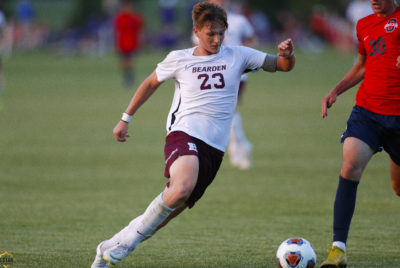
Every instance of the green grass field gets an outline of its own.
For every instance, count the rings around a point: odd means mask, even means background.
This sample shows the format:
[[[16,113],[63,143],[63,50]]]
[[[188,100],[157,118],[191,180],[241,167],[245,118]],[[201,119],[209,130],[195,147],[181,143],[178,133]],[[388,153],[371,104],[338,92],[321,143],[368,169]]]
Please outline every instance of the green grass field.
[[[122,88],[116,57],[111,55],[100,58],[79,57],[69,58],[43,53],[15,54],[4,65],[6,83],[0,98],[0,253],[7,251],[15,255],[12,267],[89,267],[94,257],[97,244],[117,232],[135,216],[142,213],[152,199],[161,192],[166,182],[163,176],[164,161],[163,154],[166,116],[172,99],[173,81],[164,84],[136,115],[130,130],[132,136],[127,143],[116,143],[111,133],[134,92]],[[140,245],[134,253],[117,266],[122,267],[172,268],[227,267],[231,268],[276,267],[275,254],[278,246],[285,238],[301,236],[311,241],[317,254],[318,264],[326,257],[326,250],[331,243],[332,209],[341,161],[341,149],[340,138],[354,102],[355,89],[343,95],[330,111],[328,118],[322,120],[320,114],[320,100],[353,64],[353,55],[330,52],[318,55],[298,53],[297,66],[291,73],[265,73],[251,74],[241,109],[246,132],[254,147],[254,164],[250,171],[241,171],[231,168],[226,156],[216,179],[203,198],[192,210],[188,210],[149,240]],[[400,219],[399,199],[392,191],[386,152],[375,155],[367,168],[359,188],[356,210],[349,236],[348,249],[349,267],[400,267],[399,225]],[[145,52],[137,58],[137,80],[143,80],[166,55],[156,52]]]

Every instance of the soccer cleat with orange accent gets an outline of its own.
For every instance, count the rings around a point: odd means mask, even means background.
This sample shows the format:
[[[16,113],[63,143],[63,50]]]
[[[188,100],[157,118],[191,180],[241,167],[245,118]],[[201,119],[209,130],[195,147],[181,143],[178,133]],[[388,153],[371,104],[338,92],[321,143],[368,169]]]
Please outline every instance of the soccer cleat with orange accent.
[[[347,260],[346,253],[342,250],[339,248],[335,246],[333,246],[329,251],[328,258],[322,263],[320,267],[323,268],[346,268],[347,264]]]

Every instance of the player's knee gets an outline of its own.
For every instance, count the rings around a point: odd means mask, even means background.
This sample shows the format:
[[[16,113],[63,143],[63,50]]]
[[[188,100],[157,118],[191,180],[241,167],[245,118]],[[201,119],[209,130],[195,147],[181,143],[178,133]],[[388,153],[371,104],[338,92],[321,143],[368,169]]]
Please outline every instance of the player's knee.
[[[342,177],[348,179],[358,179],[360,178],[362,173],[362,169],[357,167],[357,166],[350,163],[351,164],[344,164],[342,165],[341,174]]]
[[[173,193],[175,197],[175,198],[178,202],[182,203],[187,200],[190,196],[193,189],[192,187],[185,185],[180,185],[175,187]]]

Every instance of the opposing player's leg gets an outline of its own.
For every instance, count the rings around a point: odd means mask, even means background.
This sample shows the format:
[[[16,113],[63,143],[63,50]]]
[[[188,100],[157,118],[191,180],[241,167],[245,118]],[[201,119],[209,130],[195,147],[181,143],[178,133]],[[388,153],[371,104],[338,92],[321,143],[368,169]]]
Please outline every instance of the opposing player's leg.
[[[327,259],[320,266],[325,268],[332,267],[346,267],[347,263],[347,260],[345,252],[347,239],[351,221],[355,209],[357,188],[363,171],[374,153],[374,150],[367,144],[358,138],[352,137],[348,137],[344,140],[343,149],[343,160],[334,206],[333,240],[333,243]]]
[[[122,72],[123,80],[124,85],[128,88],[129,88],[133,85],[134,81],[133,62],[133,54],[132,52],[129,52],[125,53],[121,53],[120,58],[120,63]]]
[[[391,158],[390,160],[390,173],[392,184],[392,186],[396,194],[396,195],[400,196],[400,166],[395,163]]]
[[[375,151],[366,143],[360,139],[353,137],[347,137],[343,144],[343,158],[341,170],[340,175],[344,178],[349,180],[358,181],[361,179],[361,175]]]
[[[393,189],[396,195],[400,196],[400,116],[395,116],[389,127],[392,131],[391,134],[386,137],[384,147],[385,151],[389,154],[390,158],[390,175]]]

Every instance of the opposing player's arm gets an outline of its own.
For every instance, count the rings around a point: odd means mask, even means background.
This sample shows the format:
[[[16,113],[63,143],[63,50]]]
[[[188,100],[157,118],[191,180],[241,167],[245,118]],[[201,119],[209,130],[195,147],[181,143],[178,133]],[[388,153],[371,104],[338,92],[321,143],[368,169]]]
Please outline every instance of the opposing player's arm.
[[[359,82],[363,80],[365,72],[365,66],[366,56],[359,54],[357,62],[354,65],[341,81],[331,90],[329,94],[322,99],[321,104],[322,118],[326,117],[328,108],[330,108],[336,100],[339,95],[358,84]]]
[[[127,134],[128,126],[129,122],[131,118],[136,112],[156,90],[162,83],[158,81],[157,76],[155,70],[151,75],[146,78],[139,87],[131,100],[123,116],[114,129],[113,132],[115,139],[120,142],[125,142],[127,137],[129,137],[128,132]]]

